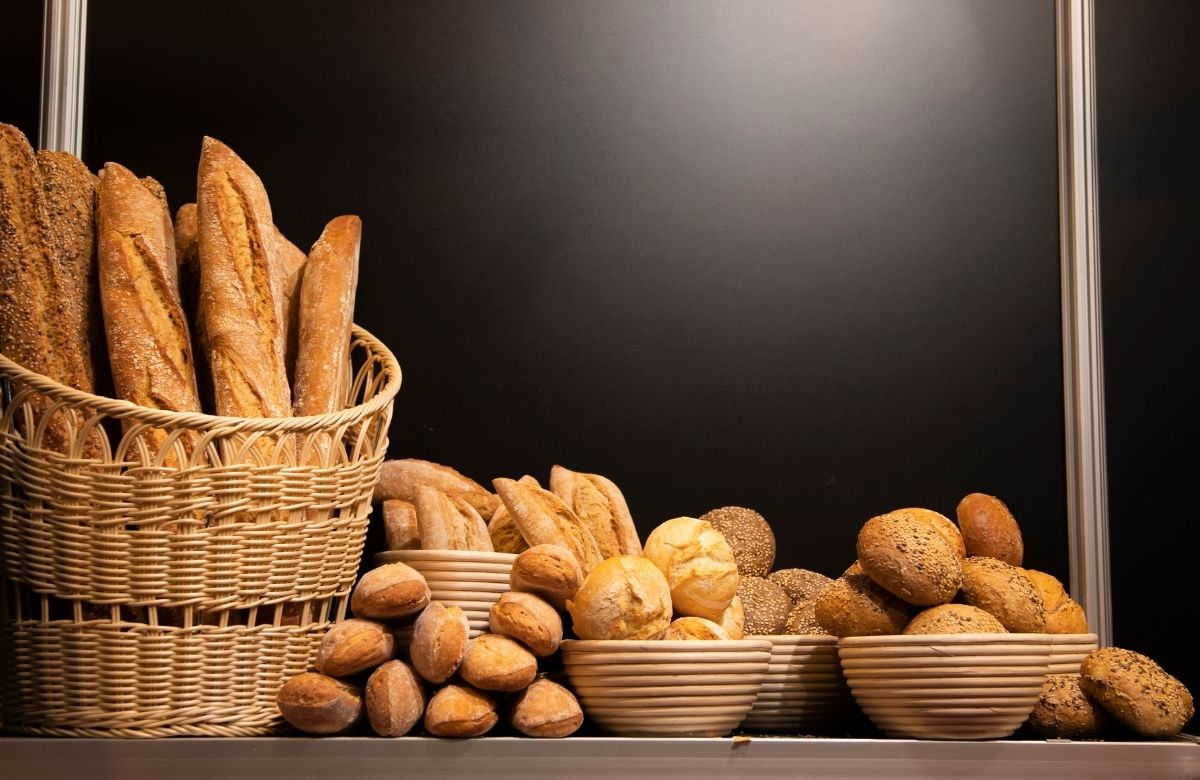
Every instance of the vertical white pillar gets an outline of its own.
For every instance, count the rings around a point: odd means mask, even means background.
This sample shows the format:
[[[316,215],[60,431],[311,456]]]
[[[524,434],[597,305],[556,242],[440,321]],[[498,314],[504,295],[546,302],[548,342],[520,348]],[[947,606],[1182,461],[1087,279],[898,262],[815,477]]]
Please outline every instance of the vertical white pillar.
[[[86,40],[87,0],[45,0],[43,26],[43,58],[41,78],[41,110],[39,134],[39,148],[71,152],[77,156],[81,155]]]

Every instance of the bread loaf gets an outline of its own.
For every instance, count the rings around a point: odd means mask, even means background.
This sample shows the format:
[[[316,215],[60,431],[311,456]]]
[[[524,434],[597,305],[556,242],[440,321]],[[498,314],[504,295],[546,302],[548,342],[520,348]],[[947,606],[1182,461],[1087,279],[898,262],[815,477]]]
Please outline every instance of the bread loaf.
[[[745,637],[745,613],[743,604],[739,596],[735,594],[729,605],[722,614],[718,622],[729,635],[731,639],[737,640]]]
[[[869,519],[860,529],[856,543],[857,560],[865,573],[879,585],[904,601],[917,606],[929,606],[950,602],[957,593],[963,578],[961,560],[943,532],[926,517],[903,511],[886,513]]]
[[[934,606],[921,611],[912,618],[902,632],[907,635],[918,634],[987,633],[1007,633],[1007,630],[995,616],[983,610],[968,604],[953,603]]]
[[[410,502],[399,499],[393,499],[383,502],[381,507],[385,538],[385,549],[389,551],[417,549],[421,549],[419,529],[417,522],[415,506]]]
[[[202,311],[217,415],[252,417],[285,417],[291,415],[291,395],[285,367],[286,328],[283,319],[283,280],[276,253],[276,231],[266,190],[258,176],[232,149],[214,138],[205,137],[201,150],[197,196]],[[263,442],[265,452],[271,443]]]
[[[576,594],[585,578],[577,559],[566,549],[555,544],[539,544],[516,555],[510,573],[510,587],[515,591],[528,592],[539,596],[559,610],[565,609],[566,602]]]
[[[334,624],[322,638],[314,663],[317,672],[333,677],[345,677],[374,668],[391,659],[394,654],[394,637],[387,627],[377,622],[354,618]]]
[[[349,345],[358,275],[361,219],[353,215],[344,215],[330,221],[310,250],[304,270],[298,306],[298,341],[294,388],[294,415],[304,416],[330,413],[344,407],[347,379],[343,376],[349,355]]]
[[[470,550],[486,552],[493,552],[491,540],[486,524],[476,510],[465,498],[445,493],[431,486],[423,484],[417,486],[415,503],[417,524],[421,542],[421,548],[427,550]]]
[[[524,689],[535,679],[538,667],[536,658],[528,649],[511,638],[490,632],[481,634],[469,641],[459,672],[463,680],[478,689],[489,691],[512,692]]]
[[[737,506],[725,506],[708,511],[699,518],[710,523],[723,535],[733,551],[739,573],[744,576],[766,577],[774,564],[776,552],[776,540],[772,529],[764,517],[756,510]]]
[[[791,635],[827,635],[828,633],[816,618],[816,598],[807,600],[794,601],[792,608],[789,612],[784,627],[784,633]]]
[[[794,603],[815,599],[822,589],[832,582],[832,578],[818,572],[801,568],[786,568],[771,572],[765,577],[769,580],[782,587]]]
[[[399,737],[409,733],[422,717],[425,705],[424,689],[411,668],[398,658],[379,665],[369,676],[365,690],[365,703],[368,720],[373,731],[380,736]]]
[[[351,608],[356,617],[387,621],[401,618],[418,613],[430,603],[431,591],[423,575],[403,562],[393,562],[380,565],[365,572],[354,587],[351,596]]]
[[[538,657],[548,657],[558,649],[563,637],[563,624],[557,610],[547,602],[534,594],[512,591],[503,594],[489,609],[489,623],[491,632],[511,638],[520,642]]]
[[[470,631],[469,622],[463,610],[456,605],[446,605],[439,601],[433,601],[421,613],[414,624],[409,647],[410,658],[417,673],[428,682],[438,684],[445,682],[458,671],[466,652]]]
[[[493,479],[493,484],[501,500],[526,541],[531,545],[554,544],[564,547],[575,557],[585,575],[603,559],[597,542],[583,522],[557,495],[542,488],[531,478],[518,481],[506,478]]]
[[[495,699],[490,695],[467,685],[449,684],[436,691],[427,704],[424,719],[424,727],[432,736],[464,738],[482,736],[495,726],[499,719]]]
[[[1110,715],[1140,736],[1159,739],[1177,735],[1195,714],[1194,704],[1191,694],[1183,683],[1165,671],[1157,662],[1138,652],[1122,648],[1108,647],[1091,651],[1082,661],[1080,667],[1080,682],[1082,690],[1093,699]]]
[[[294,388],[299,347],[300,331],[301,291],[308,258],[305,252],[288,239],[276,226],[275,235],[276,259],[281,272],[282,307],[285,336],[284,358],[288,382]],[[346,387],[337,388],[338,398],[345,398]]]
[[[615,483],[601,475],[574,471],[555,464],[551,469],[549,485],[551,492],[559,496],[574,512],[588,529],[597,543],[602,559],[621,554],[639,555],[643,551],[637,530],[623,495]]]
[[[1097,739],[1112,727],[1112,720],[1102,707],[1082,690],[1080,674],[1050,674],[1044,684],[1038,700],[1024,725],[1027,730],[1038,736],[1050,739]]]
[[[1018,523],[1005,503],[994,496],[982,493],[970,493],[962,498],[956,508],[958,525],[964,541],[967,556],[994,558],[1014,566],[1021,566],[1023,561],[1023,540]]]
[[[494,551],[517,554],[529,549],[529,545],[520,532],[507,509],[502,504],[496,508],[488,525],[488,531],[491,538]]]
[[[722,626],[711,620],[693,616],[684,616],[675,619],[668,626],[663,635],[663,640],[728,640],[732,638]]]
[[[778,635],[784,632],[788,616],[793,606],[792,600],[781,586],[763,577],[751,576],[742,576],[740,582],[737,594],[743,606],[744,614],[744,632],[749,635]]]
[[[361,721],[364,712],[362,691],[359,687],[320,673],[304,672],[289,679],[280,688],[275,697],[280,713],[289,724],[303,732],[315,735],[331,735],[346,733]]]
[[[963,578],[960,598],[966,603],[991,613],[1011,632],[1042,633],[1045,628],[1045,612],[1040,592],[1020,568],[996,559],[982,556],[970,556],[962,562]]]
[[[109,163],[101,170],[97,216],[100,287],[111,368],[117,396],[145,407],[190,412],[200,412],[189,327],[180,301],[173,225],[167,205],[160,195],[120,164]],[[187,431],[178,441],[186,451],[171,454],[165,462],[182,462],[195,444],[195,434]],[[149,429],[145,435],[156,451],[169,435],[163,430]]]
[[[659,567],[645,557],[621,555],[604,560],[589,573],[576,593],[566,604],[575,635],[582,639],[652,639],[660,637],[673,618],[670,586]]]
[[[865,574],[856,561],[818,595],[815,602],[815,617],[826,632],[839,637],[900,634],[916,610],[910,605],[883,588]]]
[[[468,501],[485,520],[489,520],[500,502],[496,496],[478,483],[451,467],[425,460],[413,458],[385,460],[381,466],[379,478],[374,488],[372,501],[377,504],[390,499],[401,499],[416,503],[417,485],[429,485],[447,494],[461,497]]]
[[[547,678],[539,678],[514,697],[510,705],[508,723],[524,736],[546,738],[561,738],[571,735],[579,729],[583,721],[584,715],[576,696],[569,690]]]
[[[709,522],[689,517],[677,517],[661,523],[646,538],[643,555],[661,570],[670,586],[670,595],[674,610],[679,614],[703,617],[718,621],[737,591],[741,580],[732,549],[723,536]]]

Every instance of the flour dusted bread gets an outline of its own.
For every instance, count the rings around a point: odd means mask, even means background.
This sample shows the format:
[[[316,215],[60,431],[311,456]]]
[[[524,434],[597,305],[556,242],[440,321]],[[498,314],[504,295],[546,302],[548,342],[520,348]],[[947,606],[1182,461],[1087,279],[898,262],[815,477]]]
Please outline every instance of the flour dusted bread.
[[[415,506],[418,529],[423,550],[471,550],[485,552],[493,552],[492,542],[486,524],[472,505],[463,497],[445,493],[430,485],[417,485]]]
[[[303,732],[315,735],[331,735],[345,733],[361,722],[364,712],[363,692],[360,687],[324,674],[313,672],[305,672],[288,679],[277,692],[276,700],[280,713],[290,725]]]
[[[509,707],[508,722],[515,729],[526,736],[546,738],[562,738],[574,733],[582,725],[584,714],[576,697],[570,690],[549,679],[543,677],[537,679],[522,691],[514,696]]]
[[[530,476],[517,480],[498,478],[493,480],[493,486],[523,537],[530,545],[553,544],[563,547],[575,557],[585,575],[603,560],[599,546],[585,524],[559,496],[543,488]]]
[[[409,733],[421,719],[425,709],[425,693],[420,681],[410,666],[398,658],[382,664],[370,674],[365,689],[365,706],[369,723],[373,731],[380,736],[398,737]]]
[[[573,598],[585,578],[577,559],[566,549],[555,544],[540,544],[517,554],[510,572],[510,585],[513,590],[536,594],[558,609],[563,610],[568,599]]]
[[[676,613],[708,618],[718,622],[734,596],[738,594],[741,581],[733,551],[723,535],[707,521],[689,517],[676,517],[661,523],[647,537],[642,555],[661,570],[669,584],[672,603]],[[747,607],[747,621],[750,615]]]
[[[497,702],[493,695],[464,684],[451,683],[446,685],[435,692],[428,702],[423,720],[426,731],[435,736],[462,738],[482,736],[498,723]]]
[[[517,554],[527,550],[530,546],[521,534],[507,509],[502,504],[496,508],[488,525],[488,531],[492,541],[494,551]]]
[[[470,640],[459,671],[463,680],[478,689],[487,691],[514,692],[524,689],[535,679],[537,672],[537,659],[525,646],[511,638],[495,633],[485,632]]]
[[[692,616],[684,616],[675,619],[669,624],[662,637],[665,640],[728,640],[732,639],[728,631],[718,623],[708,619]]]
[[[418,613],[430,603],[431,591],[422,574],[403,562],[392,562],[377,566],[364,573],[354,587],[351,596],[351,609],[357,617],[380,620],[394,620]]]
[[[415,670],[426,681],[437,684],[443,683],[456,673],[465,655],[470,633],[469,622],[463,610],[456,605],[446,605],[439,601],[432,601],[419,615],[414,625],[409,647],[409,653]]]
[[[652,639],[660,636],[672,620],[671,592],[666,577],[656,565],[644,557],[623,555],[609,558],[594,568],[587,576],[576,594],[566,602],[575,635],[582,639]]]
[[[428,485],[448,494],[463,498],[475,508],[482,518],[489,521],[499,503],[497,496],[470,478],[451,467],[418,458],[386,459],[381,466],[379,478],[374,488],[372,501],[377,504],[390,499],[401,499],[415,503],[418,485]]]
[[[491,632],[512,638],[520,642],[538,657],[548,657],[558,649],[563,637],[563,624],[558,611],[546,601],[532,593],[512,591],[503,594],[489,609],[489,625]]]
[[[575,513],[589,530],[599,546],[601,558],[606,558],[621,554],[637,555],[642,553],[642,546],[633,520],[624,497],[615,483],[601,475],[574,471],[555,464],[551,469],[549,485],[551,491],[562,499]]]
[[[200,412],[190,332],[179,294],[173,223],[167,205],[158,192],[121,165],[108,162],[100,172],[97,218],[100,287],[110,362],[117,396],[145,407],[190,412]],[[157,449],[168,436],[165,431],[151,429],[145,434]],[[195,438],[186,436],[181,441],[189,450]]]
[[[249,417],[285,417],[291,415],[291,394],[285,364],[286,326],[283,320],[283,277],[276,253],[276,231],[266,190],[256,173],[228,146],[209,136],[202,143],[198,178],[197,209],[201,287],[200,303],[214,388],[215,410],[218,415]]]
[[[357,618],[352,618],[332,625],[322,638],[313,664],[317,671],[328,676],[342,678],[375,668],[393,657],[395,647],[393,635],[384,624]]]
[[[410,502],[399,499],[391,499],[382,503],[381,510],[384,527],[385,549],[389,551],[416,549],[420,549],[419,527],[417,523],[415,506]]]

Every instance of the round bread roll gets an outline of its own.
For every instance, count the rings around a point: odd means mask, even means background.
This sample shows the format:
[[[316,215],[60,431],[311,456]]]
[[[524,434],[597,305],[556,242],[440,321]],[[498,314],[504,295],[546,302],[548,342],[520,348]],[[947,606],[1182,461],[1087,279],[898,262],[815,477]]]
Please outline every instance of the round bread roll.
[[[962,582],[961,560],[943,532],[928,517],[903,511],[888,513],[871,518],[860,528],[856,547],[859,563],[863,571],[879,585],[904,601],[917,606],[930,606],[949,602],[955,597]]]
[[[755,510],[737,506],[725,506],[708,511],[698,519],[708,522],[722,534],[732,549],[738,572],[743,576],[766,577],[774,563],[776,552],[776,540],[772,529],[763,516]]]
[[[448,684],[435,692],[427,704],[424,717],[424,728],[432,735],[442,737],[474,737],[483,735],[496,725],[499,719],[494,699],[485,693],[466,685]]]
[[[743,576],[737,594],[743,605],[744,613],[744,634],[749,635],[776,635],[784,633],[787,619],[793,605],[792,600],[781,586],[763,577],[751,576]]]
[[[571,552],[560,546],[551,544],[543,544],[533,546],[518,554],[513,563],[510,573],[510,586],[512,590],[532,593],[539,596],[559,610],[565,609],[566,602],[575,595],[584,579],[583,573],[577,559]]]
[[[419,679],[411,667],[399,659],[386,662],[375,669],[368,678],[365,697],[368,720],[373,731],[380,736],[397,737],[407,734],[421,720],[425,706],[425,695]]]
[[[1055,576],[1039,570],[1018,567],[1030,580],[1038,590],[1042,597],[1043,607],[1047,613],[1053,612],[1064,600],[1068,598],[1068,594],[1062,582]]]
[[[864,573],[857,561],[821,592],[815,601],[815,615],[824,632],[838,637],[900,634],[912,616],[914,608],[877,584]]]
[[[1023,559],[1023,539],[1017,522],[1007,506],[997,497],[981,493],[969,493],[958,503],[956,510],[958,525],[969,557],[988,557],[997,559],[1014,566],[1021,566]]]
[[[672,602],[670,588],[662,570],[648,559],[640,556],[619,555],[605,560],[591,571],[573,598],[567,601],[566,607],[572,619],[572,627],[576,636],[582,639],[652,639],[660,636],[672,620]]]
[[[930,607],[916,614],[902,631],[904,635],[921,634],[994,633],[1009,633],[1002,623],[993,615],[983,610],[968,604],[951,603]]]
[[[1045,628],[1045,613],[1040,592],[1029,578],[1017,567],[993,558],[972,556],[962,561],[963,577],[961,595],[964,602],[988,612],[995,616],[1010,632],[1027,633],[1042,633]]]
[[[644,545],[643,557],[659,568],[666,577],[674,610],[680,614],[703,617],[718,621],[738,590],[740,578],[732,549],[723,535],[708,522],[689,517],[677,517],[662,523],[649,534]]]
[[[741,599],[736,594],[718,622],[733,640],[743,639],[745,635],[745,613]]]
[[[356,686],[323,674],[312,672],[305,672],[287,679],[277,693],[276,700],[281,714],[286,721],[300,731],[315,735],[329,735],[347,732],[361,720],[363,713],[363,701],[361,689]]]
[[[346,677],[377,667],[394,656],[395,638],[387,627],[374,621],[353,618],[345,620],[330,627],[322,638],[314,663],[316,671],[332,677]]]
[[[457,672],[466,652],[470,631],[469,621],[464,611],[457,605],[446,605],[439,601],[432,601],[414,622],[408,650],[414,669],[425,680],[434,684],[443,683]]]
[[[1094,739],[1103,735],[1111,726],[1111,719],[1101,706],[1083,692],[1079,674],[1049,674],[1038,699],[1025,724],[1025,729],[1043,738],[1072,739]]]
[[[1055,610],[1046,614],[1044,631],[1048,633],[1067,634],[1085,634],[1090,632],[1085,612],[1081,604],[1068,596],[1065,600],[1060,603]]]
[[[546,678],[539,678],[513,698],[508,719],[509,725],[526,736],[545,738],[560,738],[568,736],[578,730],[583,721],[583,711],[574,694],[566,688]]]
[[[405,563],[395,562],[381,565],[364,573],[353,589],[350,606],[355,617],[379,620],[392,620],[415,614],[423,610],[430,600],[431,592],[423,575]]]
[[[784,629],[787,634],[794,635],[827,635],[828,633],[817,620],[815,611],[816,599],[809,599],[795,602],[792,609],[788,614]]]
[[[707,619],[693,616],[685,616],[676,619],[670,623],[663,635],[663,640],[727,640],[731,639],[730,635],[722,626],[715,622]]]
[[[537,672],[537,660],[529,650],[512,638],[492,633],[483,633],[469,641],[466,653],[459,668],[459,674],[465,682],[480,690],[508,692],[518,691],[526,687],[535,679]]]
[[[492,632],[520,641],[540,658],[550,656],[557,650],[562,641],[563,627],[561,618],[557,610],[547,602],[534,594],[519,592],[505,592],[491,607],[489,613],[490,628]]]
[[[965,543],[959,528],[954,522],[944,515],[931,509],[919,507],[909,507],[895,511],[910,514],[929,523],[944,536],[954,549],[960,560],[967,556]]]
[[[817,572],[801,568],[787,568],[774,571],[766,575],[767,579],[783,588],[788,594],[794,603],[814,599],[822,589],[832,582],[833,578]]]
[[[1164,738],[1176,735],[1195,714],[1192,696],[1184,684],[1166,672],[1157,662],[1142,654],[1124,648],[1108,647],[1094,650],[1083,659],[1080,668],[1080,683],[1083,691],[1094,700],[1110,715],[1140,736],[1151,738]]]

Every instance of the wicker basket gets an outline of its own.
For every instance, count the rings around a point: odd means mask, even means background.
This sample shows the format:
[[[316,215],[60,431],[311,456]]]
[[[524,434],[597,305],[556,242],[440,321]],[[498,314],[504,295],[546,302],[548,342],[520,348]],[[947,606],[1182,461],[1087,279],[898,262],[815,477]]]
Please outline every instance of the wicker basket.
[[[27,734],[130,737],[259,735],[286,731],[274,698],[285,679],[309,668],[326,627],[343,618],[361,560],[373,490],[385,454],[393,401],[402,380],[398,363],[383,344],[356,326],[352,346],[354,372],[344,411],[310,418],[249,419],[160,411],[77,391],[32,373],[0,355],[0,647],[0,717],[6,730]]]

